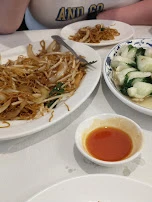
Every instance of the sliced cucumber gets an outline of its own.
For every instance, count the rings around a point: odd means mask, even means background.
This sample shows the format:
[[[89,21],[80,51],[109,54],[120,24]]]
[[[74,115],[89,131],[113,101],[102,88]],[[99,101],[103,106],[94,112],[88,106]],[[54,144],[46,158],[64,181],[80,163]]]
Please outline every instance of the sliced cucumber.
[[[125,45],[121,47],[120,50],[120,54],[118,54],[122,56],[120,57],[129,58],[133,60],[135,59],[137,48],[131,45]]]
[[[121,57],[126,57],[127,58],[128,53],[129,49],[128,46],[124,46],[124,48],[122,48]]]
[[[124,69],[121,71],[116,73],[116,78],[120,86],[123,85],[125,78],[126,74],[128,74],[128,72],[134,71],[137,69],[133,68],[126,68],[128,69]]]
[[[124,46],[121,46],[118,50],[116,54],[117,56],[120,55],[124,52],[128,52],[128,46],[126,45],[122,45]],[[126,54],[127,56],[127,53]],[[124,57],[125,57],[125,56],[124,55]]]
[[[116,72],[119,72],[123,70],[124,69],[130,68],[130,66],[129,65],[125,63],[121,63],[116,69]]]
[[[137,82],[133,85],[134,86],[130,88],[129,87],[127,91],[129,96],[135,98],[140,98],[142,99],[148,96],[152,93],[152,84],[147,83],[143,82]]]
[[[152,48],[148,48],[146,49],[141,47],[139,48],[135,47],[131,45],[124,45],[118,50],[116,54],[111,61],[111,65],[114,70],[115,74],[114,74],[118,84],[122,93],[128,96],[135,98],[143,99],[148,96],[152,95]]]
[[[128,53],[127,58],[129,58],[133,60],[135,60],[136,52],[137,52],[137,48],[135,47],[134,47],[130,49]]]
[[[126,77],[127,77],[126,83],[127,82],[128,84],[129,81],[137,78],[141,78],[150,77],[151,76],[151,72],[146,72],[135,71],[127,73]]]
[[[145,56],[140,55],[138,56],[137,57],[137,65],[138,69],[142,72],[152,72],[152,58]]]
[[[131,87],[138,81],[144,81],[145,83],[144,79],[148,77],[150,79],[146,81],[152,80],[151,79],[151,72],[143,72],[137,71],[133,71],[128,73],[127,73],[125,77],[124,82],[122,89],[124,88],[126,89]]]
[[[132,87],[135,83],[140,82],[151,83],[152,81],[151,77],[147,77],[143,78],[137,78],[133,79],[132,83]]]
[[[148,57],[152,57],[152,48],[148,48],[145,50],[145,54],[144,55]]]
[[[128,81],[130,82],[126,82],[127,78],[128,80],[127,74],[124,81],[124,83],[121,87],[120,90],[124,95],[128,95],[128,91],[127,93],[128,88],[132,87],[135,83],[139,82],[143,82],[150,83],[151,81],[151,77],[139,78],[135,78],[131,80]]]
[[[130,64],[136,64],[135,61],[132,60],[132,59],[120,56],[115,56],[111,62],[111,66],[114,68],[118,67],[119,65],[123,63]]]

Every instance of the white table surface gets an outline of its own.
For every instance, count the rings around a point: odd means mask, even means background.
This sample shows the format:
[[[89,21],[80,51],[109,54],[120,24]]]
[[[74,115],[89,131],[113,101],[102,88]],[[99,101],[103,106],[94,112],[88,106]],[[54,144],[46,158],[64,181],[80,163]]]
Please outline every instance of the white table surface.
[[[105,82],[102,76],[101,80],[95,90],[82,106],[74,112],[61,123],[58,124],[59,128],[57,129],[52,129],[51,127],[40,132],[29,136],[18,139],[0,142],[0,202],[23,202],[36,193],[59,181],[77,176],[96,173],[105,173],[121,175],[140,180],[141,181],[152,184],[152,117],[140,113],[132,109],[124,104],[114,96],[105,83]],[[94,164],[85,159],[79,152],[75,146],[74,139],[75,131],[79,123],[90,116],[97,114],[98,113],[115,113],[127,116],[135,121],[144,129],[145,143],[141,157],[130,163],[124,166],[116,168],[105,168]],[[0,51],[20,45],[44,39],[49,39],[51,35],[60,33],[60,30],[43,30],[39,31],[33,31],[17,32],[11,35],[0,36]],[[152,27],[148,26],[134,26],[135,30],[135,38],[147,37],[152,37]],[[111,45],[107,47],[101,47],[95,48],[99,53],[103,59],[112,47]]]

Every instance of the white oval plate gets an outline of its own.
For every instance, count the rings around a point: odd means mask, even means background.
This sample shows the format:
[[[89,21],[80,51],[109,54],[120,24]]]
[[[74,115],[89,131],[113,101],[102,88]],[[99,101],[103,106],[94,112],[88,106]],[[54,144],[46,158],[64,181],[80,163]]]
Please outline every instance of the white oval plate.
[[[152,39],[146,38],[141,38],[139,39],[135,39],[124,42],[121,43],[113,47],[109,53],[107,55],[103,65],[103,72],[104,78],[107,84],[110,89],[114,94],[117,98],[118,98],[123,102],[132,108],[142,113],[152,116],[152,109],[144,107],[143,107],[139,105],[134,102],[133,102],[125,96],[120,92],[118,90],[115,86],[112,80],[112,69],[110,65],[110,62],[114,55],[119,49],[119,48],[123,46],[123,45],[130,44],[139,48],[140,47],[149,48],[147,47],[152,47]]]
[[[99,43],[84,43],[90,46],[104,46],[116,44],[127,40],[134,36],[134,30],[132,26],[128,24],[119,21],[109,20],[84,20],[86,21],[81,21],[74,23],[68,25],[63,28],[62,28],[61,32],[61,36],[65,39],[70,40],[68,39],[70,35],[74,35],[80,28],[88,26],[93,27],[97,24],[102,24],[106,27],[110,27],[118,30],[120,34],[119,36],[116,36],[114,40],[104,40]],[[80,43],[79,41],[78,43]]]
[[[88,46],[81,44],[75,43],[71,41],[66,42],[79,54],[85,56],[87,61],[92,61],[96,60],[98,61],[89,67],[91,68],[87,70],[87,73],[81,83],[81,84],[73,96],[69,98],[66,102],[70,109],[70,111],[68,111],[66,106],[62,103],[61,105],[56,107],[54,111],[54,116],[51,122],[49,122],[49,118],[51,117],[51,113],[49,113],[42,117],[38,119],[26,121],[9,121],[10,123],[10,127],[6,128],[0,128],[0,140],[12,139],[29,135],[42,130],[50,126],[52,126],[59,121],[69,115],[81,105],[89,96],[92,93],[96,86],[100,78],[102,65],[101,64],[101,59],[98,53],[93,49]],[[16,59],[18,55],[26,55],[26,46],[20,46],[15,48],[14,48],[1,53],[2,61],[2,63],[4,63],[9,59]],[[33,43],[34,47],[34,52],[37,53],[40,48],[39,42]],[[68,50],[62,47],[61,51],[66,51]],[[49,44],[51,40],[46,42]],[[51,133],[51,128],[50,131]]]
[[[36,195],[27,201],[28,202],[151,202],[152,200],[152,186],[124,177],[112,175],[99,174],[93,175],[95,174],[91,175],[88,175],[75,178],[61,182],[50,187]]]

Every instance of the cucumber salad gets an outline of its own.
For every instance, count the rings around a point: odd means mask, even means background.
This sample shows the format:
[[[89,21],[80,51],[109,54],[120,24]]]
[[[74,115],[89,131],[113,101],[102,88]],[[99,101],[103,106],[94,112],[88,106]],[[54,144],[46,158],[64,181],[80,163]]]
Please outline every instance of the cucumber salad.
[[[113,70],[113,80],[116,86],[120,89],[121,93],[127,96],[128,96],[135,101],[142,101],[146,98],[152,95],[152,48],[141,48],[143,47],[138,48],[131,45],[124,45],[116,53],[111,61],[111,66]]]

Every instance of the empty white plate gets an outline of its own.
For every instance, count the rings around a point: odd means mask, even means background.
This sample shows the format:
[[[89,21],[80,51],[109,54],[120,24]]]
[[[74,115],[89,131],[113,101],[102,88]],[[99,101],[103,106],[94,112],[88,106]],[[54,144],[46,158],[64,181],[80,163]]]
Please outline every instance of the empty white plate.
[[[54,185],[51,187],[41,192],[30,199],[26,202],[151,202],[152,200],[152,186],[130,179],[130,178],[112,175],[97,174],[95,175],[88,175],[79,177],[64,181]]]

